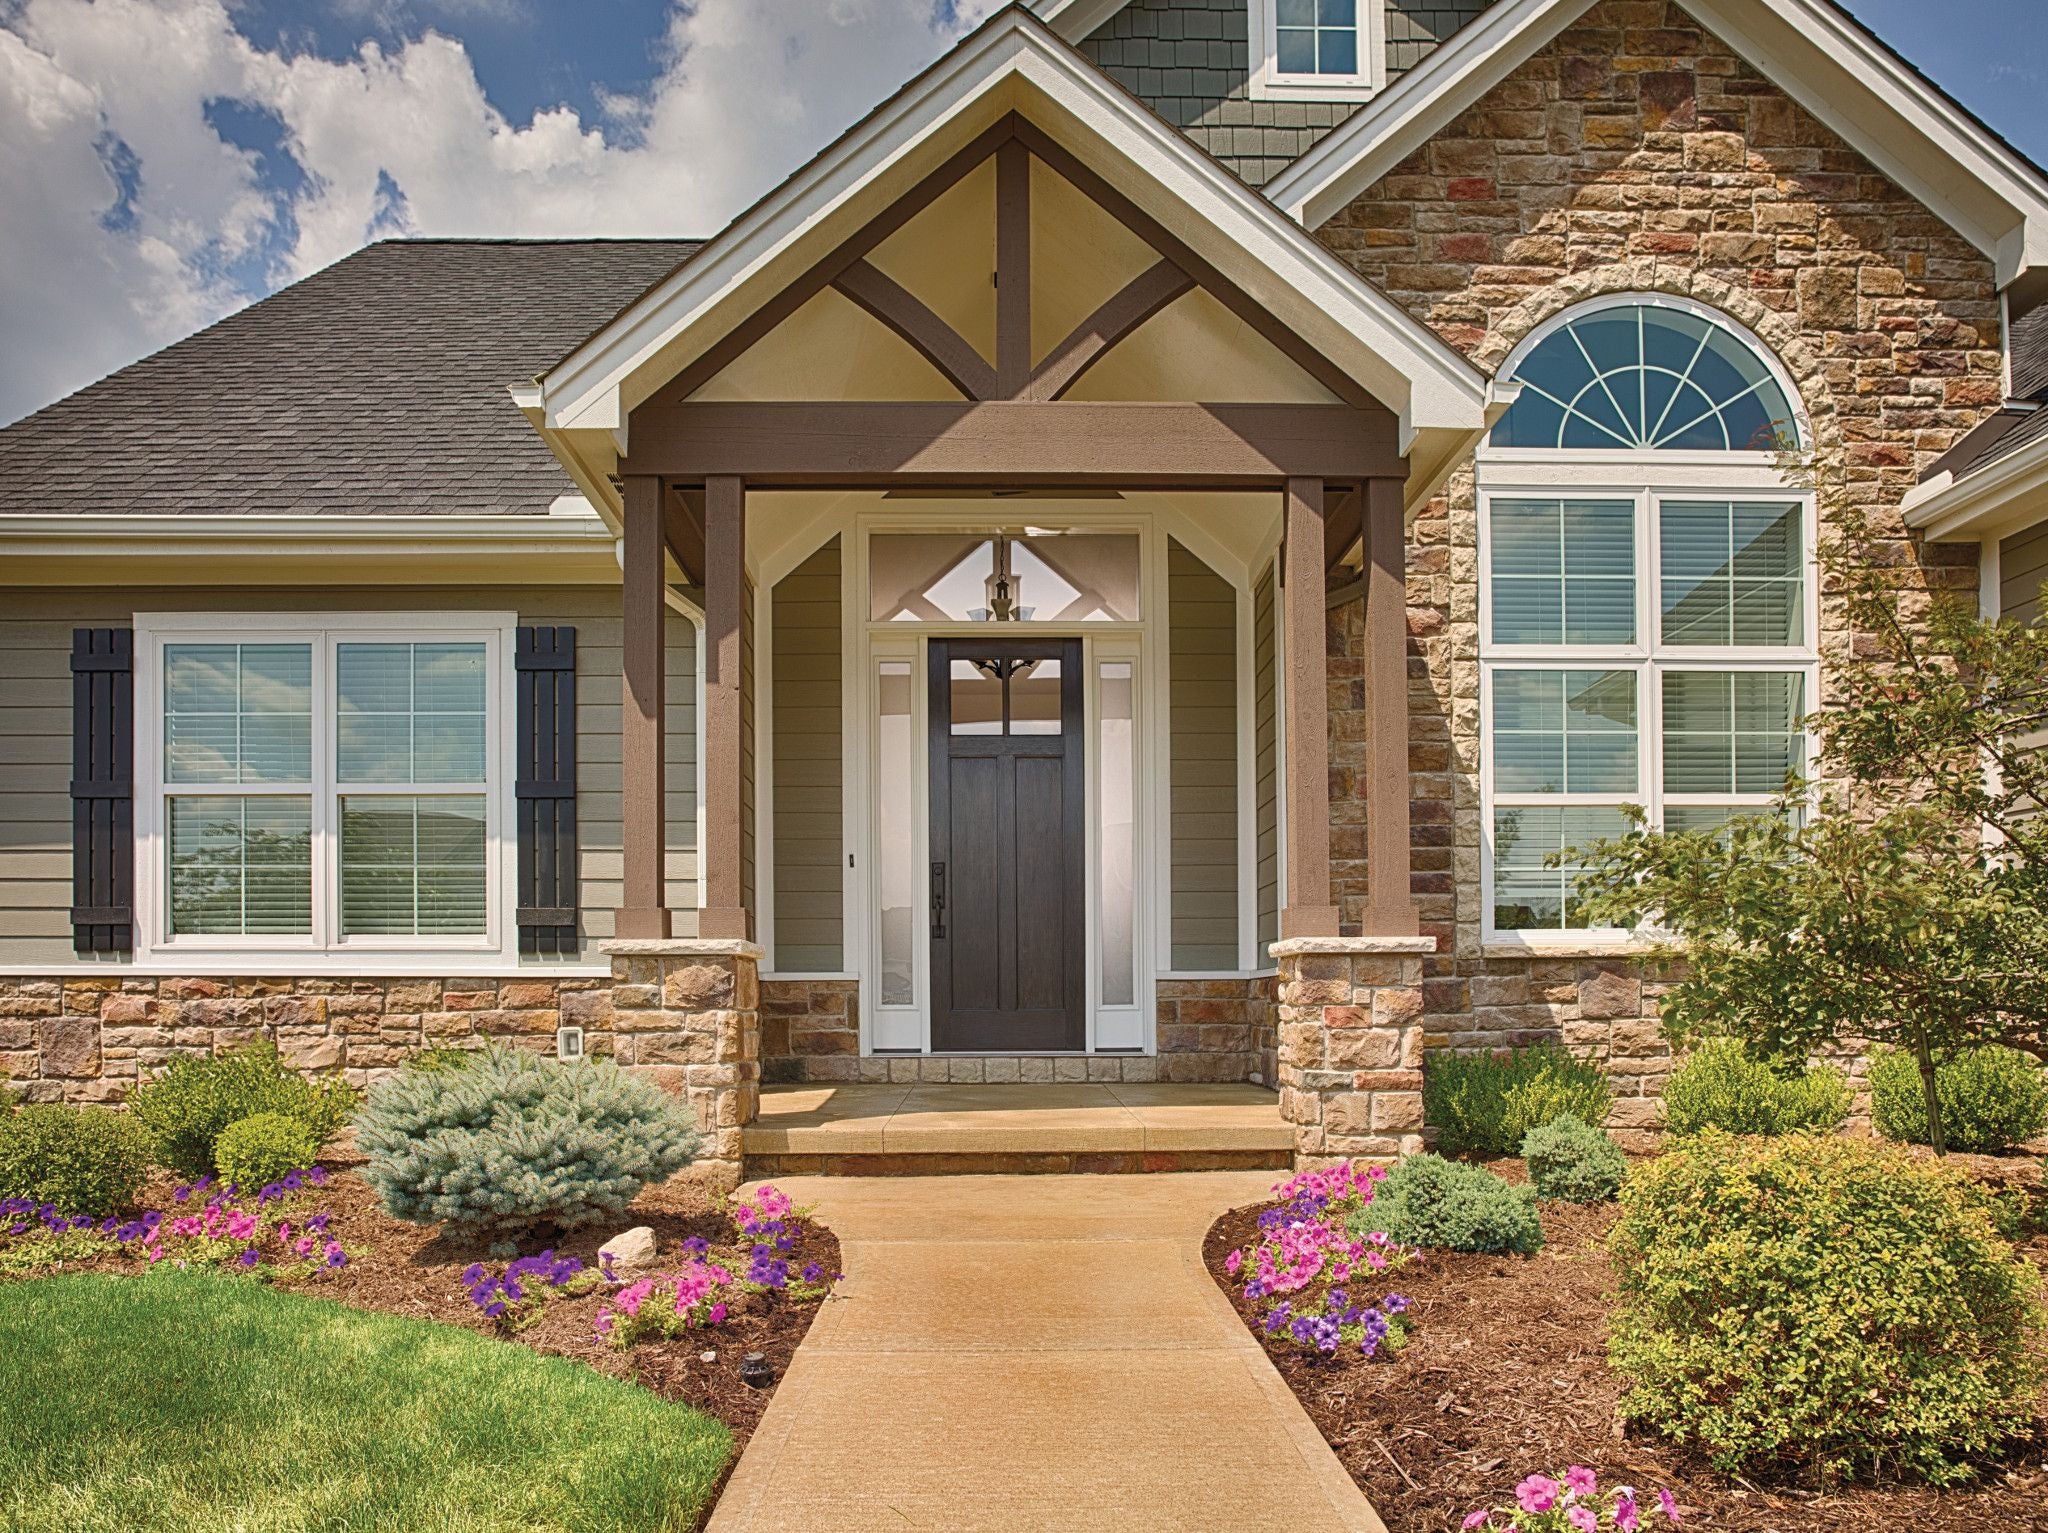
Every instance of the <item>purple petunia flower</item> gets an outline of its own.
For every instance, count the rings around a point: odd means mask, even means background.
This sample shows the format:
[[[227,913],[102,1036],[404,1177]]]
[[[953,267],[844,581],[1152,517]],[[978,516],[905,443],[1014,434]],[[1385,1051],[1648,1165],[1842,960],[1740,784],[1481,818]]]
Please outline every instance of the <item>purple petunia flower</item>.
[[[237,1264],[244,1269],[255,1267],[260,1260],[260,1254],[254,1247],[244,1250],[237,1259]]]

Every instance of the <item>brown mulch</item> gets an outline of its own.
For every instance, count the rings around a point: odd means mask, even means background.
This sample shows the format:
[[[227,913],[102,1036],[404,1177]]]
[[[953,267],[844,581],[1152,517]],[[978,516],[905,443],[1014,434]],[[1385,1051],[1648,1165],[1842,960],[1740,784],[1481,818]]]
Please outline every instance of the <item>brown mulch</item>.
[[[2034,1445],[1991,1473],[1977,1489],[1943,1492],[1917,1487],[1850,1487],[1827,1493],[1740,1480],[1718,1473],[1700,1457],[1622,1432],[1614,1412],[1621,1390],[1605,1359],[1607,1299],[1615,1275],[1603,1244],[1616,1208],[1543,1204],[1544,1250],[1530,1258],[1430,1252],[1398,1270],[1382,1284],[1411,1298],[1409,1343],[1392,1358],[1314,1357],[1264,1338],[1257,1323],[1268,1303],[1244,1301],[1222,1267],[1229,1252],[1254,1241],[1260,1205],[1232,1210],[1210,1227],[1203,1250],[1208,1268],[1393,1533],[1442,1533],[1478,1507],[1509,1502],[1520,1477],[1581,1463],[1599,1470],[1603,1482],[1672,1489],[1692,1526],[1738,1533],[1874,1533],[1879,1530],[2003,1533],[2048,1530],[2048,1415],[2044,1415]],[[2024,1251],[2048,1270],[2048,1237],[2036,1236]],[[1520,1161],[1492,1168],[1520,1180]]]
[[[514,1333],[483,1317],[468,1296],[461,1275],[475,1261],[500,1271],[504,1264],[479,1246],[386,1216],[359,1175],[346,1169],[331,1171],[328,1186],[296,1196],[291,1206],[300,1216],[331,1212],[331,1231],[349,1254],[348,1266],[292,1284],[290,1290],[367,1309],[450,1324],[582,1363],[718,1417],[733,1431],[736,1452],[744,1447],[822,1302],[766,1293],[736,1301],[724,1325],[669,1341],[651,1338],[623,1351],[597,1338],[593,1328],[603,1291],[580,1297],[552,1293],[537,1321]],[[595,1268],[597,1248],[611,1236],[638,1224],[656,1233],[659,1272],[678,1262],[681,1241],[699,1235],[717,1248],[736,1245],[733,1225],[711,1194],[682,1178],[644,1191],[622,1218],[564,1236],[553,1247]],[[790,1260],[793,1273],[814,1260],[829,1274],[840,1272],[839,1241],[830,1231],[806,1219]],[[763,1353],[774,1381],[756,1389],[739,1381],[741,1361],[750,1351]],[[171,1210],[172,1179],[156,1177],[142,1196],[143,1207]],[[66,1270],[136,1271],[135,1258],[111,1254]],[[545,1241],[521,1243],[521,1255],[534,1254]]]

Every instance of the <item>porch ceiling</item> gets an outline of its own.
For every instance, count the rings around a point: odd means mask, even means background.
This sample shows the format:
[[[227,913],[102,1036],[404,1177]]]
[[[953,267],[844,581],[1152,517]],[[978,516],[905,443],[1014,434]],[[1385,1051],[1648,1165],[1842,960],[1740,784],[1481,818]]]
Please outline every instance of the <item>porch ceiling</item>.
[[[641,297],[528,390],[514,390],[518,403],[593,500],[616,516],[620,501],[610,479],[639,447],[634,411],[777,303],[863,231],[872,230],[948,160],[1007,121],[1020,123],[1038,161],[1052,161],[1098,203],[1121,203],[1120,217],[1143,221],[1153,246],[1199,279],[1206,272],[1274,323],[1271,333],[1338,392],[1391,411],[1412,495],[1428,488],[1488,423],[1488,381],[1436,336],[1332,257],[1307,234],[1123,93],[1026,11],[1005,9],[732,225],[690,262]],[[971,345],[984,327],[966,311],[975,296],[965,289],[929,300],[959,318],[947,332]],[[900,250],[874,263],[882,275],[906,269]]]

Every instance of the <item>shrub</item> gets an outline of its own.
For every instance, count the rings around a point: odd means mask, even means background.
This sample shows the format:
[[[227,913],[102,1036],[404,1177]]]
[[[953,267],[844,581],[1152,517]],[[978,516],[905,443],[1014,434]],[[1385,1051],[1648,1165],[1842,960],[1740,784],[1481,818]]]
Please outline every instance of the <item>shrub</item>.
[[[1936,1062],[1935,1085],[1948,1150],[1970,1153],[2000,1153],[2039,1135],[2048,1124],[2048,1074],[2027,1054],[2000,1045],[1964,1050]],[[1920,1144],[1930,1143],[1923,1082],[1913,1054],[1887,1049],[1872,1056],[1869,1074],[1874,1125],[1885,1138]]]
[[[1822,1065],[1787,1077],[1751,1055],[1735,1037],[1704,1040],[1670,1078],[1663,1097],[1666,1126],[1675,1133],[1690,1134],[1713,1128],[1736,1134],[1775,1135],[1798,1132],[1828,1132],[1837,1128],[1849,1112],[1853,1096],[1842,1072]]]
[[[1679,1442],[1698,1442],[1725,1472],[1794,1471],[1821,1480],[1902,1469],[1938,1485],[1967,1479],[1974,1458],[1994,1452],[2029,1423],[2040,1368],[2029,1352],[2029,1333],[2041,1323],[2034,1274],[1997,1235],[1983,1199],[1949,1169],[1876,1143],[1816,1135],[1742,1139],[1712,1131],[1683,1141],[1630,1179],[1610,1242],[1619,1273],[1619,1298],[1611,1318],[1610,1361],[1626,1383],[1621,1414]]]
[[[302,1121],[271,1111],[239,1120],[222,1132],[215,1146],[215,1157],[222,1179],[248,1192],[279,1181],[291,1171],[309,1169],[318,1157],[320,1147]]]
[[[160,1162],[191,1178],[216,1173],[215,1146],[223,1131],[240,1120],[263,1113],[280,1114],[300,1121],[318,1146],[343,1126],[355,1101],[353,1090],[337,1077],[309,1080],[284,1066],[274,1045],[263,1041],[208,1057],[177,1058],[162,1074],[145,1081],[130,1094],[129,1109],[152,1131]]]
[[[1371,1205],[1353,1216],[1353,1231],[1384,1231],[1391,1239],[1404,1244],[1467,1252],[1532,1254],[1543,1246],[1543,1236],[1532,1189],[1514,1186],[1483,1168],[1424,1153],[1402,1162],[1383,1180]]]
[[[1614,1197],[1626,1179],[1628,1166],[1620,1147],[1604,1132],[1569,1114],[1531,1130],[1524,1140],[1521,1152],[1537,1197],[1574,1203],[1598,1203]]]
[[[106,1108],[39,1105],[0,1118],[0,1198],[28,1200],[36,1204],[54,1204],[61,1213],[102,1215],[132,1206],[151,1165],[152,1145],[148,1130],[126,1113]]]
[[[1594,1125],[1604,1121],[1611,1101],[1611,1089],[1598,1067],[1578,1060],[1555,1041],[1548,1041],[1502,1053],[1456,1054],[1442,1051],[1429,1059],[1424,1078],[1425,1119],[1438,1130],[1438,1146],[1445,1155],[1475,1154],[1500,1156],[1518,1154],[1527,1131],[1569,1114]]]
[[[645,1185],[665,1179],[691,1162],[699,1142],[688,1106],[603,1058],[564,1064],[529,1052],[493,1047],[460,1070],[405,1071],[374,1086],[356,1121],[358,1146],[369,1159],[364,1174],[391,1215],[419,1223],[442,1222],[505,1242],[544,1228],[567,1230],[620,1214]]]

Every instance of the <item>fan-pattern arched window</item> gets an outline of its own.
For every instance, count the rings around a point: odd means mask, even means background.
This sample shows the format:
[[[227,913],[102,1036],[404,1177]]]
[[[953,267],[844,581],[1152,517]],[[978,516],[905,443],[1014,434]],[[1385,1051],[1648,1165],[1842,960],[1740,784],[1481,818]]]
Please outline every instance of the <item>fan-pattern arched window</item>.
[[[1715,830],[1736,815],[1770,812],[1774,796],[1808,761],[1802,718],[1818,692],[1813,583],[1814,501],[1765,454],[1805,440],[1784,374],[1751,338],[1696,303],[1644,295],[1600,301],[1536,333],[1504,372],[1525,386],[1479,455],[1483,795],[1486,803],[1484,932],[1534,944],[1569,942],[1588,924],[1575,867],[1553,863],[1565,849],[1626,832],[1628,804],[1665,829]]]
[[[1522,396],[1495,427],[1490,442],[1495,447],[1627,450],[1774,450],[1797,439],[1791,404],[1769,365],[1741,338],[1688,309],[1643,304],[1598,309],[1572,319],[1544,338],[1516,365],[1510,377],[1523,384]]]

